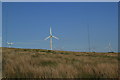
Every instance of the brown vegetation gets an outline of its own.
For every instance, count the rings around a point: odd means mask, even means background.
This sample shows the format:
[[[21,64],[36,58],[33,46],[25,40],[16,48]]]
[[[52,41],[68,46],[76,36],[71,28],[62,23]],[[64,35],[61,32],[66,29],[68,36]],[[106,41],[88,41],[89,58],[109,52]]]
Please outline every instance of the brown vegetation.
[[[56,51],[37,49],[26,49],[8,48],[3,48],[2,56],[3,60],[2,59],[3,67],[3,77],[12,78],[117,78],[118,76],[118,53],[95,53],[89,52],[91,53],[85,52],[78,52],[60,51]]]

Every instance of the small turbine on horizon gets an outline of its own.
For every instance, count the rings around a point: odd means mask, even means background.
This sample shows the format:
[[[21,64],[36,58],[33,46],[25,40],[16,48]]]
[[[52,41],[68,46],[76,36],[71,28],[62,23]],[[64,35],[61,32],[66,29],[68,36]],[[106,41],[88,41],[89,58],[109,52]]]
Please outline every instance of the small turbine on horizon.
[[[14,43],[11,42],[7,42],[9,49]]]
[[[58,40],[60,39],[52,35],[52,30],[50,26],[50,36],[46,37],[45,40],[49,39],[50,37],[50,48],[52,51],[52,38],[58,39]]]
[[[105,48],[108,48],[108,53],[113,53],[113,50],[111,46],[111,42],[109,41],[108,47]]]
[[[109,41],[108,50],[109,48],[109,53],[113,53],[112,46],[111,48],[111,43]]]

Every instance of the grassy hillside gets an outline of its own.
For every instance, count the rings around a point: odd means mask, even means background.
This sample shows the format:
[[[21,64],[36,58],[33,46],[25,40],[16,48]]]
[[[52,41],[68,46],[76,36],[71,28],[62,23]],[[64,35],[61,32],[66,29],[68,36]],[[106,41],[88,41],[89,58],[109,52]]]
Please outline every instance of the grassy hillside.
[[[3,48],[3,52],[2,54],[3,62],[2,60],[3,66],[3,77],[12,78],[117,78],[118,76],[118,62],[117,57],[118,59],[117,53],[104,53],[80,52],[59,51],[55,51],[38,49],[26,49],[8,48]]]

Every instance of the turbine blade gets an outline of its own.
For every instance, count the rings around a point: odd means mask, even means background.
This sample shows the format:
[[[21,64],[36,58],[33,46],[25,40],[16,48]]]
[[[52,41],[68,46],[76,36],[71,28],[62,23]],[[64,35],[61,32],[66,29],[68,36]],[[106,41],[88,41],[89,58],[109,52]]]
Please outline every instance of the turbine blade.
[[[60,39],[54,36],[51,36],[54,38],[59,40]]]
[[[50,26],[50,35],[52,35],[52,30]]]
[[[49,36],[44,39],[45,40],[46,40],[51,37]]]
[[[15,43],[10,43],[13,44]]]

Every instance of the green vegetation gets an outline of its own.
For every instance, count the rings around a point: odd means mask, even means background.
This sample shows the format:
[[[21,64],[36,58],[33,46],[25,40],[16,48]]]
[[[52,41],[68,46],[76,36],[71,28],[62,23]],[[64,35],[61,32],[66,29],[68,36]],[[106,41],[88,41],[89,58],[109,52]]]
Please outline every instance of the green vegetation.
[[[12,78],[117,78],[118,76],[118,53],[104,53],[80,52],[61,51],[50,50],[34,49],[27,49],[9,48],[3,48],[2,52],[3,60],[2,59],[3,67],[3,77]]]

